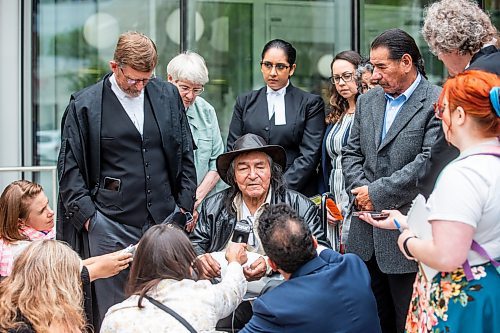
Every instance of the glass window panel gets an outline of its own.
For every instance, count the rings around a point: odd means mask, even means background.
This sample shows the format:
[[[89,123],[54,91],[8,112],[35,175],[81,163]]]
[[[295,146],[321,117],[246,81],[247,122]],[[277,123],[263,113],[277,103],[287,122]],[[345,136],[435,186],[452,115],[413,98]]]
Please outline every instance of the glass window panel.
[[[325,95],[328,87],[329,62],[336,52],[351,48],[351,4],[349,0],[311,1],[211,1],[206,1],[188,2],[187,46],[204,56],[208,64],[211,79],[205,90],[204,96],[214,105],[218,113],[221,130],[226,137],[235,97],[251,89],[260,87],[263,83],[259,65],[261,49],[266,42],[274,38],[282,38],[291,42],[297,49],[297,69],[292,80],[295,85],[309,91]],[[154,39],[158,47],[159,63],[155,74],[166,78],[166,63],[180,51],[180,18],[179,1],[137,0],[35,1],[34,11],[35,31],[33,112],[37,138],[46,137],[57,138],[60,120],[71,94],[97,81],[109,71],[108,62],[112,57],[117,37],[122,31],[133,30],[144,32]],[[34,161],[43,164],[55,164],[57,153],[56,141],[50,144],[37,141]]]
[[[493,23],[496,28],[500,27],[500,1],[496,0],[485,0],[484,3],[484,9],[488,12]]]
[[[214,105],[219,115],[220,127],[225,137],[227,132],[234,102],[237,95],[264,85],[259,66],[261,48],[266,42],[274,38],[282,38],[291,42],[297,48],[297,69],[292,80],[293,84],[309,91],[327,96],[329,65],[334,53],[351,48],[351,4],[350,0],[310,1],[243,1],[204,1],[188,2],[187,46],[204,56],[208,64],[211,79],[205,90],[204,96]],[[155,74],[166,78],[166,63],[180,51],[180,18],[179,1],[137,0],[92,0],[72,1],[40,0],[34,2],[34,49],[33,112],[35,127],[35,164],[54,165],[57,158],[60,121],[71,94],[99,80],[109,70],[108,63],[112,58],[117,37],[122,31],[133,30],[144,32],[154,39],[158,47],[159,63]]]
[[[439,84],[447,77],[447,72],[443,65],[430,51],[420,32],[421,27],[423,23],[423,8],[433,1],[426,0],[418,1],[410,0],[365,0],[361,10],[362,15],[361,22],[361,49],[362,55],[369,56],[370,44],[376,36],[388,29],[395,28],[399,28],[410,34],[416,41],[425,62],[425,69],[429,80],[434,83]]]
[[[330,71],[329,66],[334,54],[340,51],[351,48],[351,2],[347,0],[329,1],[265,1],[261,0],[247,1],[214,1],[198,0],[195,6],[190,7],[188,17],[199,17],[194,21],[190,21],[196,34],[188,34],[188,42],[189,48],[199,53],[205,58],[209,71],[210,81],[205,88],[204,96],[216,109],[222,134],[226,137],[236,97],[252,89],[258,89],[264,84],[260,70],[261,51],[266,42],[275,38],[280,38],[291,42],[297,50],[296,71],[291,80],[295,86],[314,93],[321,94],[326,98]]]
[[[126,31],[140,31],[151,37],[157,44],[158,51],[162,56],[159,60],[159,68],[166,66],[165,60],[169,59],[179,52],[179,28],[179,22],[168,21],[169,15],[179,8],[179,1],[171,0],[166,1],[150,0],[82,0],[78,1],[48,0],[40,0],[33,3],[33,100],[32,109],[34,128],[34,165],[55,165],[58,156],[60,136],[60,122],[71,94],[98,81],[109,71],[109,62],[113,57],[114,50],[119,34]],[[42,173],[36,180],[44,185],[48,193],[52,192],[49,173]],[[170,29],[167,35],[167,21]]]
[[[55,164],[57,156],[53,148],[59,131],[60,121],[71,94],[98,81],[109,71],[109,62],[112,58],[117,39],[120,33],[132,30],[143,32],[155,40],[159,52],[162,56],[159,61],[159,68],[166,66],[165,61],[179,52],[179,22],[168,21],[169,15],[179,8],[179,1],[133,0],[46,1],[35,1],[34,10],[34,47],[33,114],[36,127],[35,138],[52,138],[51,147],[45,147],[50,143],[37,141],[35,164]],[[174,23],[167,35],[167,23]]]

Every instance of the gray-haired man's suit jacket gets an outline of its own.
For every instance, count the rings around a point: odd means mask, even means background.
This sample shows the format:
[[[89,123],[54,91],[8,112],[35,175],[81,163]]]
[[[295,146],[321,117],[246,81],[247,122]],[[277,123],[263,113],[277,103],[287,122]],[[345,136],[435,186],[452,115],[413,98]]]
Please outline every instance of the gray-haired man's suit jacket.
[[[347,192],[359,186],[368,185],[368,191],[375,210],[390,209],[399,209],[405,214],[418,193],[416,186],[417,172],[423,165],[439,130],[439,122],[434,116],[433,103],[437,101],[441,88],[431,84],[423,78],[409,99],[401,108],[383,140],[382,133],[386,103],[383,89],[378,87],[359,97],[349,140],[343,151],[342,164]],[[417,268],[415,263],[406,259],[399,249],[397,243],[399,231],[375,228],[353,216],[351,222],[346,251],[358,254],[365,262],[370,259],[374,251],[377,262],[382,272],[392,274],[415,272]]]

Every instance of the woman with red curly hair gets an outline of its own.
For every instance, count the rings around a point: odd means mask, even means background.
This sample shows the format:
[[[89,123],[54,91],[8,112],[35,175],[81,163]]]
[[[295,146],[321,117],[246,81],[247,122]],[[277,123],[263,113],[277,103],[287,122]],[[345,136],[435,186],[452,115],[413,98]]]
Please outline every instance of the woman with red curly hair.
[[[419,239],[407,228],[406,217],[397,211],[389,211],[389,217],[382,221],[375,221],[369,216],[362,216],[363,220],[381,228],[394,229],[396,219],[404,229],[398,240],[399,247],[406,257],[424,264],[438,271],[433,277],[419,273],[415,281],[413,295],[408,313],[406,327],[406,332],[500,332],[500,266],[498,262],[500,255],[500,115],[500,76],[472,69],[447,80],[435,109],[436,117],[442,120],[444,133],[447,141],[459,149],[460,155],[443,169],[427,202],[428,220],[432,229],[432,239]]]

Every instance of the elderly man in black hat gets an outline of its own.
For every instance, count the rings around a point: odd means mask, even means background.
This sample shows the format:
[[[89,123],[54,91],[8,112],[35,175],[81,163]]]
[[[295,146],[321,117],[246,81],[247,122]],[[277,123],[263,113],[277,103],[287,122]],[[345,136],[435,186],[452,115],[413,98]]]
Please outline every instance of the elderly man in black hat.
[[[236,226],[243,223],[250,226],[250,232],[247,243],[247,251],[262,255],[250,265],[244,268],[244,273],[248,281],[259,279],[273,272],[264,258],[265,253],[257,233],[258,217],[266,206],[279,203],[285,203],[292,207],[300,217],[305,220],[319,244],[330,247],[321,224],[317,206],[306,197],[295,191],[286,189],[282,172],[286,164],[286,157],[285,150],[279,145],[267,145],[264,139],[257,135],[248,133],[235,141],[233,151],[222,154],[217,158],[217,169],[220,177],[231,187],[206,199],[202,205],[197,225],[190,237],[202,266],[200,274],[206,278],[214,278],[221,275],[221,266],[211,253],[218,252],[224,250],[232,240]]]
[[[263,248],[256,232],[258,218],[264,207],[270,204],[285,203],[293,207],[296,211],[307,223],[320,244],[330,247],[322,228],[317,206],[306,197],[297,192],[287,189],[282,176],[282,171],[285,167],[286,161],[286,155],[284,149],[277,145],[267,145],[264,139],[254,134],[246,134],[235,141],[234,150],[220,155],[217,160],[217,169],[221,178],[231,187],[205,200],[201,210],[198,223],[194,231],[190,236],[191,240],[203,266],[203,275],[211,279],[220,275],[220,265],[209,253],[225,250],[232,238],[235,227],[240,220],[251,225],[251,230],[247,244],[247,250],[265,255]],[[258,279],[271,271],[262,257],[244,270],[248,280]]]

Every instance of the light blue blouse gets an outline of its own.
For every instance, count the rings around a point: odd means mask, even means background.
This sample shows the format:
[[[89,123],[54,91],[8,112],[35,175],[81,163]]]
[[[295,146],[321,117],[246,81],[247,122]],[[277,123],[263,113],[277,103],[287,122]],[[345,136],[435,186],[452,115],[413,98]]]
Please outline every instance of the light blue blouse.
[[[197,177],[198,186],[203,180],[208,171],[216,170],[216,158],[224,152],[224,147],[215,110],[213,106],[206,101],[202,97],[198,96],[193,104],[188,109],[186,113],[194,141],[197,147],[194,153],[194,159]],[[215,193],[213,189],[208,195]]]

